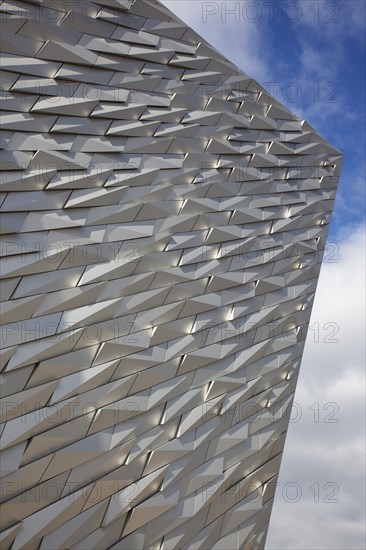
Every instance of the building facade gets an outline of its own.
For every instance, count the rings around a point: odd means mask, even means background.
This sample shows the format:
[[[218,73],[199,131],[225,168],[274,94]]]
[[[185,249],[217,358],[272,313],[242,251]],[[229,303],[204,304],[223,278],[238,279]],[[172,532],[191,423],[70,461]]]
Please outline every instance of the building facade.
[[[113,0],[44,2],[8,0],[2,4],[2,230],[3,234],[2,279],[2,522],[0,538],[3,549],[50,549],[253,550],[264,546],[295,388],[340,172],[342,154],[156,0]]]

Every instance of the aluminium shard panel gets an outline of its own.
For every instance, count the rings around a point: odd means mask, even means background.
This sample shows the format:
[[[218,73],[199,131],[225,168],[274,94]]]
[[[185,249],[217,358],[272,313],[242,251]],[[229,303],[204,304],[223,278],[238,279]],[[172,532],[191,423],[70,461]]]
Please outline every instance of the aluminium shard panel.
[[[343,155],[162,5],[154,0],[105,0],[52,3],[10,0],[2,3],[2,198],[2,436],[1,449],[2,483],[1,544],[3,549],[256,549],[264,545],[295,388]]]

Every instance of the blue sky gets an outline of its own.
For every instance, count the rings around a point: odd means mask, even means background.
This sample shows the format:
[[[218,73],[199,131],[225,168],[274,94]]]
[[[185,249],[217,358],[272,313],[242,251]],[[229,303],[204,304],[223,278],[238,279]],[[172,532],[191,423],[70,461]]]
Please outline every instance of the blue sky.
[[[267,550],[353,550],[366,548],[364,525],[365,503],[364,485],[365,411],[364,385],[365,367],[365,314],[364,310],[365,246],[365,0],[297,0],[214,1],[194,0],[161,0],[175,13],[245,72],[274,93],[275,97],[308,122],[345,155],[344,163],[328,239],[336,247],[331,261],[323,263],[294,401],[302,412],[300,421],[290,424],[266,546]],[[301,498],[295,502],[285,497],[284,487],[295,483],[301,489]],[[335,337],[329,343],[329,327],[335,329]],[[333,410],[335,422],[327,422]],[[227,13],[232,9],[237,10],[232,16]]]

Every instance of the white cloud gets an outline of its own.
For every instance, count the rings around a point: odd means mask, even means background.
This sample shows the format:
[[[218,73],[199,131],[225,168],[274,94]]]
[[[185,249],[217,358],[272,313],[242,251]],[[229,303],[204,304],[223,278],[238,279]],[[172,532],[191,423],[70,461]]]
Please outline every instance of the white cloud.
[[[363,294],[365,271],[364,259],[365,227],[360,225],[356,230],[339,240],[338,263],[325,263],[322,269],[310,325],[314,329],[309,332],[295,398],[296,404],[301,407],[302,416],[300,421],[290,425],[267,542],[267,550],[328,549],[337,550],[365,548],[364,525],[364,422],[365,415],[364,387],[364,335],[365,327]],[[288,483],[297,483],[303,493],[298,502],[286,502],[286,489]],[[288,491],[289,498],[294,499],[294,492]],[[328,340],[340,340],[331,344]],[[315,502],[318,491],[319,502]],[[336,325],[340,329],[335,333]]]
[[[259,82],[263,82],[268,76],[270,71],[269,54],[270,50],[268,33],[262,33],[257,22],[249,20],[255,19],[255,14],[248,13],[247,17],[245,13],[243,18],[242,6],[240,2],[209,2],[202,0],[162,0],[163,4],[234,63],[243,71]],[[240,8],[230,15],[230,10],[236,7]]]
[[[298,0],[298,5],[301,10],[301,17],[298,21],[302,24],[312,28],[313,32],[319,31],[319,27],[321,27],[322,36],[328,38],[332,37],[338,40],[333,44],[337,48],[340,42],[346,37],[350,37],[362,42],[365,40],[365,29],[366,25],[365,12],[365,3],[361,0],[335,0],[331,2],[328,0],[319,0],[315,3],[311,3],[307,0]]]

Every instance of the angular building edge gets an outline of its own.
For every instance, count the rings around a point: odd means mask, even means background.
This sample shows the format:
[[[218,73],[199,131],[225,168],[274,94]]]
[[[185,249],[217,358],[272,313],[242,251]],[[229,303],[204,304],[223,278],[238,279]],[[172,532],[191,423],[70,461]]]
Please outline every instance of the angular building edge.
[[[4,550],[37,549],[258,549],[264,546],[308,326],[343,158],[342,154],[167,9],[155,0],[104,0],[71,4],[63,0],[50,8],[37,1],[10,1],[2,4],[3,129],[1,159],[3,256],[2,261],[2,413],[1,448],[2,482],[1,546]]]

